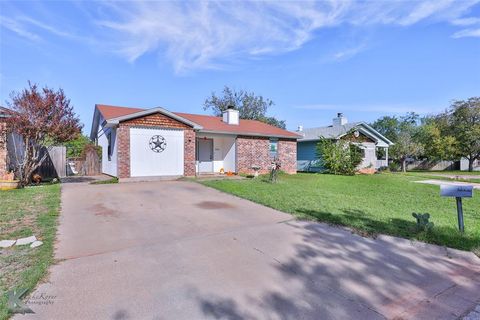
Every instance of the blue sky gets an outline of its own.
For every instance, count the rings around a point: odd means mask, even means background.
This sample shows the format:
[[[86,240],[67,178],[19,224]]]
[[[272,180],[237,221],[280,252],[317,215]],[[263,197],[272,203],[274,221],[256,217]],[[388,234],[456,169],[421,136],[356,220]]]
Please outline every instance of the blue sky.
[[[162,106],[173,111],[203,113],[202,104],[212,91],[220,92],[224,85],[255,92],[276,102],[270,114],[287,121],[288,128],[294,130],[299,124],[310,127],[328,124],[337,112],[343,112],[352,121],[372,121],[383,115],[401,114],[410,111],[426,114],[444,110],[453,99],[463,99],[480,94],[480,1],[435,0],[431,1],[333,1],[311,2],[82,2],[30,2],[26,1],[0,2],[0,102],[4,105],[12,90],[19,90],[26,86],[28,80],[44,85],[63,88],[75,107],[88,133],[95,103],[141,107]]]

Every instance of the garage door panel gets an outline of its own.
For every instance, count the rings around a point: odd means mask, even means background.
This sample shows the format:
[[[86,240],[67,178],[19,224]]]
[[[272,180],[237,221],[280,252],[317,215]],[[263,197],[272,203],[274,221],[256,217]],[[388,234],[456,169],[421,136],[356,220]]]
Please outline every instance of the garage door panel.
[[[132,177],[149,176],[171,176],[184,174],[184,134],[183,130],[168,129],[130,128],[130,171]]]

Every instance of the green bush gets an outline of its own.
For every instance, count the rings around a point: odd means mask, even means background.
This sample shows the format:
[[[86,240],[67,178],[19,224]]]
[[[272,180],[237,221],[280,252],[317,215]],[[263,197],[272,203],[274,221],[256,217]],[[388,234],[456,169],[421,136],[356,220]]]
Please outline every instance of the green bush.
[[[334,140],[321,138],[317,145],[317,152],[322,165],[329,173],[339,175],[351,175],[355,174],[357,167],[361,162],[363,157],[361,148],[355,144],[342,140]]]

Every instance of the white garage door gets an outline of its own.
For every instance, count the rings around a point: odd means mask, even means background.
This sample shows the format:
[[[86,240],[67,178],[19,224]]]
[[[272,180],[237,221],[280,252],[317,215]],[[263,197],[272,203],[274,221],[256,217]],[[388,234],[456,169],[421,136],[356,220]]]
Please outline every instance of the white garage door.
[[[183,130],[167,129],[130,128],[130,173],[132,177],[151,176],[175,176],[184,174],[184,135]]]

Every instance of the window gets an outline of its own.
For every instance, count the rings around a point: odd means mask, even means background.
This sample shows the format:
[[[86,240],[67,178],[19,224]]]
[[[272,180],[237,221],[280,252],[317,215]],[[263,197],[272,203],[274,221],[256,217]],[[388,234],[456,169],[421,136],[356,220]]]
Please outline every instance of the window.
[[[107,135],[108,146],[107,151],[107,155],[108,161],[111,161],[112,149],[112,144],[111,133],[110,131]]]
[[[269,148],[269,152],[271,157],[273,158],[277,157],[278,149],[278,140],[276,139],[270,139]]]

